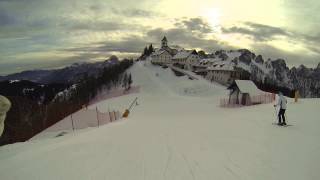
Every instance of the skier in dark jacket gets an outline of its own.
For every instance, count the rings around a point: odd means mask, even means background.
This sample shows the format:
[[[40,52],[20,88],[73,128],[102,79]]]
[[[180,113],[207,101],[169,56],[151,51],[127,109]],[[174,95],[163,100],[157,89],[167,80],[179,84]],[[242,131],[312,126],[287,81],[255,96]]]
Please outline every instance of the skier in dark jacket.
[[[285,113],[287,106],[287,98],[286,100],[285,96],[283,96],[282,92],[279,92],[278,96],[279,96],[277,104],[274,105],[274,107],[279,106],[280,108],[278,115],[278,125],[284,126],[282,125],[287,125],[285,119]],[[282,118],[282,123],[281,121]]]

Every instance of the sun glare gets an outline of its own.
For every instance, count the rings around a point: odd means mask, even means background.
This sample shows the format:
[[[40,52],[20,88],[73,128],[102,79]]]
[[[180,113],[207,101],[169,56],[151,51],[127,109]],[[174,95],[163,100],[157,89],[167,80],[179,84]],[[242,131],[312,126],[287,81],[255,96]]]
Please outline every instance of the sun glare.
[[[214,27],[220,25],[221,21],[220,23],[221,16],[222,14],[220,9],[216,8],[212,8],[205,10],[203,16],[207,18],[207,20],[212,27]]]

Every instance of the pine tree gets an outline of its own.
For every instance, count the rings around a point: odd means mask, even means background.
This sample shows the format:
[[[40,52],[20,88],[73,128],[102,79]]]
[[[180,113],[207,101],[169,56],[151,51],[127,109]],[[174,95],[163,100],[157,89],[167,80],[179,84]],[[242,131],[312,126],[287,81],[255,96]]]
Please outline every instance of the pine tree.
[[[148,48],[146,46],[143,53],[143,56],[146,56],[148,53]]]
[[[205,58],[209,57],[208,56],[205,52],[206,51],[200,50],[198,53],[200,57]]]
[[[132,88],[131,87],[132,82],[132,78],[131,74],[129,74],[128,81],[128,89]]]
[[[128,76],[125,72],[123,80],[122,85],[123,88],[127,89],[128,80]]]
[[[150,43],[148,50],[148,55],[151,55],[154,51],[153,45],[151,44]]]

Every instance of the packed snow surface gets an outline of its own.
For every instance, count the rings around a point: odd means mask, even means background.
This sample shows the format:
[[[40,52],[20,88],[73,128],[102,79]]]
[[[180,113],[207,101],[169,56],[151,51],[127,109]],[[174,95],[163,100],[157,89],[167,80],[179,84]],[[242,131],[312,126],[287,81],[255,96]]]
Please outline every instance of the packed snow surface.
[[[169,68],[164,69],[141,62],[134,65],[130,70],[135,84],[141,86],[140,93],[114,98],[94,104],[90,108],[98,106],[100,110],[105,111],[112,107],[123,111],[134,98],[138,97],[138,105],[133,108],[128,119],[108,124],[99,128],[92,128],[69,133],[57,138],[44,138],[0,147],[0,180],[33,180],[37,179],[56,180],[98,180],[102,179],[111,180],[186,180],[190,179],[209,180],[268,180],[272,179],[291,180],[315,180],[320,179],[319,163],[320,159],[320,138],[319,99],[304,99],[295,104],[289,99],[287,116],[289,127],[280,127],[272,124],[275,120],[275,110],[272,104],[261,105],[239,108],[219,108],[219,99],[226,96],[227,92],[225,88],[216,84],[211,84],[203,80],[190,80],[186,77],[175,77]]]

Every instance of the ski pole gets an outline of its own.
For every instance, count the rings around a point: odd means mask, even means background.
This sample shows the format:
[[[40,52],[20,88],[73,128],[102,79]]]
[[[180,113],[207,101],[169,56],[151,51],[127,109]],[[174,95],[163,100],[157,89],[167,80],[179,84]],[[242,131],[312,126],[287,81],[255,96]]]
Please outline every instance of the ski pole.
[[[288,122],[288,119],[286,113],[285,114],[284,113],[286,122]]]
[[[274,106],[276,119],[276,123],[278,120],[277,111],[276,106]]]

